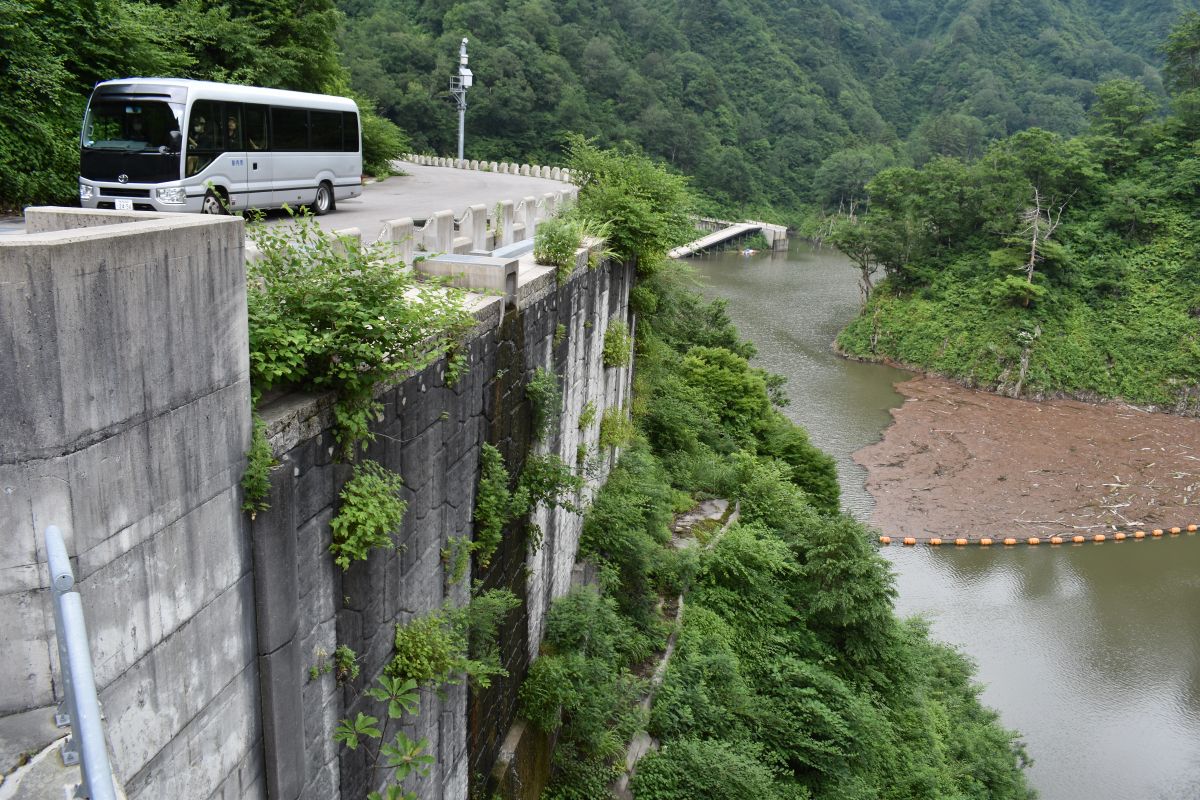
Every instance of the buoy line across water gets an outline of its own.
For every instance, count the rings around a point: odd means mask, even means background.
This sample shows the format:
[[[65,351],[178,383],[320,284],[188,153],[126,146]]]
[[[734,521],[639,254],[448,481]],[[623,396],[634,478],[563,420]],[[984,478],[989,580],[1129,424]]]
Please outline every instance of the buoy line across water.
[[[939,537],[893,537],[885,535],[878,536],[878,540],[881,545],[889,545],[895,542],[905,546],[914,546],[921,544],[936,547],[945,545],[959,547],[964,547],[973,544],[986,547],[997,544],[1008,547],[1024,544],[1036,547],[1044,542],[1053,545],[1070,544],[1082,544],[1088,542],[1100,543],[1108,541],[1142,540],[1148,538],[1160,538],[1164,536],[1177,536],[1184,533],[1193,534],[1200,530],[1200,525],[1190,524],[1183,527],[1178,526],[1165,529],[1158,528],[1149,530],[1137,529],[1130,532],[1119,531],[1109,534],[1100,533],[1087,536],[1080,534],[1068,536],[1055,535],[1048,537],[1033,536],[1022,538],[1011,537],[997,538],[989,537],[944,539]]]

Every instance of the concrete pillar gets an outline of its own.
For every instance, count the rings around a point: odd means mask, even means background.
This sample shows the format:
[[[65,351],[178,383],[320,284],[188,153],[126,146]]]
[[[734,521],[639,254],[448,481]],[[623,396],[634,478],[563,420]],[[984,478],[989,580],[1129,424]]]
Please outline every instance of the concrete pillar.
[[[333,231],[333,235],[336,241],[334,247],[335,251],[344,255],[348,253],[353,249],[357,250],[362,248],[362,234],[360,229],[353,227],[344,229],[337,229]]]
[[[470,207],[468,210],[471,214],[471,228],[465,233],[472,238],[472,249],[479,250],[486,250],[487,221],[487,207],[481,203]]]
[[[558,167],[554,167],[551,171],[550,179],[557,180],[561,180],[562,176],[562,170]]]
[[[500,218],[497,223],[497,229],[501,234],[502,238],[500,243],[505,245],[511,244],[517,240],[514,237],[514,203],[511,199],[499,203]]]
[[[548,192],[543,194],[541,201],[539,203],[539,220],[552,218],[555,214],[557,209],[558,194],[553,192]]]
[[[479,170],[480,162],[477,160],[470,160],[470,169],[477,171]]]
[[[445,210],[436,213],[431,217],[430,222],[433,226],[433,248],[428,248],[438,252],[447,253],[453,251],[454,229],[454,222],[453,211]]]
[[[415,245],[414,234],[414,223],[411,217],[385,221],[383,227],[383,240],[390,248],[392,254],[396,261],[406,267],[410,267],[412,263],[412,256]]]
[[[521,238],[532,238],[535,233],[537,222],[537,201],[535,197],[531,196],[527,196],[520,201],[516,211],[517,220],[521,225],[522,233]]]
[[[490,163],[490,168],[492,172],[497,172],[498,170],[498,166],[497,162],[493,161],[491,162]]]
[[[523,176],[531,176],[531,170],[530,165],[526,164],[522,164],[520,168],[520,174]]]

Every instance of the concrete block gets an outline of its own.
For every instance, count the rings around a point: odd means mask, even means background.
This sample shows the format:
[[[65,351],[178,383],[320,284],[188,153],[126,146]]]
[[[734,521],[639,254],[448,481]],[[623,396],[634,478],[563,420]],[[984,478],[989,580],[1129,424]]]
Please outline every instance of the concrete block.
[[[504,200],[499,205],[500,217],[496,226],[500,232],[500,236],[497,245],[507,245],[515,242],[513,227],[514,223],[514,204],[512,200]]]
[[[297,601],[299,595],[297,567],[295,480],[287,470],[275,469],[270,474],[270,509],[258,514],[251,526],[253,554],[258,653],[269,654],[283,647],[295,637],[299,620]]]
[[[531,169],[530,165],[526,164],[522,164],[520,168],[520,174],[523,176],[531,176]]]
[[[131,774],[125,787],[130,798],[207,798],[219,793],[229,794],[233,787],[228,785],[234,776],[245,782],[240,797],[265,797],[261,777],[261,751],[258,746],[261,736],[257,713],[257,672],[252,665],[235,676],[168,742],[143,766]],[[119,774],[129,774],[119,762],[114,765]],[[110,732],[113,719],[110,705],[109,711]]]
[[[519,267],[518,259],[495,258],[490,256],[464,255],[438,255],[421,261],[416,267],[422,273],[449,278],[452,285],[480,292],[500,292],[507,298],[515,297]]]
[[[266,779],[269,797],[290,800],[298,797],[303,783],[304,736],[301,682],[304,671],[297,642],[293,640],[274,652],[259,657],[260,684]]]
[[[4,643],[0,651],[0,714],[19,712],[51,704],[61,699],[54,695],[51,674],[51,651],[53,647],[53,612],[47,590],[32,590],[23,592],[0,595],[0,619],[4,620]]]
[[[472,249],[480,250],[484,249],[487,230],[487,218],[488,210],[485,204],[477,204],[468,207],[469,221],[469,226],[465,224],[468,218],[464,218],[463,231],[471,238]]]
[[[249,574],[194,615],[184,627],[158,645],[112,683],[101,688],[100,699],[108,714],[107,731],[120,774],[134,776],[162,751],[245,670],[254,676],[253,580]],[[243,706],[241,713],[252,719],[257,718],[257,708]],[[208,792],[184,793],[176,796],[206,796]],[[258,700],[253,688],[247,690]]]
[[[383,224],[382,238],[388,245],[394,258],[400,263],[407,266],[411,266],[413,253],[415,247],[414,232],[414,223],[412,218],[408,217],[391,220],[387,220]]]

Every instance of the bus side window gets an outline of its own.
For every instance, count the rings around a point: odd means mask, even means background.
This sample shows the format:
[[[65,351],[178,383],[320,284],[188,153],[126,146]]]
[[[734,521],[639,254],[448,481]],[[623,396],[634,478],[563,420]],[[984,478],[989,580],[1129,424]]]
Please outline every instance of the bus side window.
[[[336,111],[324,111],[312,110],[310,114],[311,136],[311,149],[318,151],[340,151],[342,145],[341,114]]]
[[[195,102],[192,106],[188,122],[186,143],[187,153],[185,164],[186,175],[190,177],[200,172],[211,163],[220,151],[224,133],[222,128],[223,122],[220,112],[222,104],[215,101],[200,100]]]
[[[346,152],[358,152],[359,146],[358,115],[353,112],[342,112],[343,120],[342,131],[343,129],[343,144],[342,149]]]
[[[223,126],[223,131],[225,138],[225,151],[240,151],[244,149],[242,143],[243,138],[242,113],[242,107],[240,103],[224,103]]]
[[[244,104],[243,109],[244,134],[245,148],[250,151],[267,151],[268,138],[267,131],[267,106]]]
[[[286,151],[305,151],[309,149],[308,110],[271,106],[271,145],[270,149]]]

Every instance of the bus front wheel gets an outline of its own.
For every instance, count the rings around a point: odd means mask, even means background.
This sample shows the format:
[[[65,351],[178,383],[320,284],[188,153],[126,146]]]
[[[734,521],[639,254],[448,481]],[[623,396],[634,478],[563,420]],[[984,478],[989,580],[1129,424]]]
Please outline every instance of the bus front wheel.
[[[226,201],[223,194],[211,189],[206,192],[202,202],[201,213],[223,215],[228,213]]]
[[[334,209],[334,197],[330,186],[327,182],[323,182],[318,186],[313,205],[314,213],[319,216],[327,213]]]

